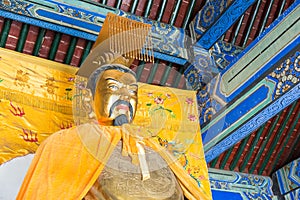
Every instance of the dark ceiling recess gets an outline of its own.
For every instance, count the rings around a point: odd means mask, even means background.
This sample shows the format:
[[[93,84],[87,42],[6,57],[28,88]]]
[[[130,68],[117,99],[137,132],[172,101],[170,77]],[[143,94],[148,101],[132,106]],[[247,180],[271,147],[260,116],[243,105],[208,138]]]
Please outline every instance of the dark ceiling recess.
[[[294,103],[282,111],[259,128],[250,135],[209,163],[210,167],[257,174],[269,175],[275,170],[300,156],[300,107],[300,101]],[[0,46],[9,49],[79,67],[82,61],[88,54],[94,42],[23,23],[0,17]],[[189,23],[203,6],[206,1],[202,0],[185,0],[181,1],[173,0],[152,0],[148,1],[144,0],[118,0],[96,1],[94,2],[99,2],[111,6],[142,16],[186,29]],[[267,27],[295,1],[293,0],[257,0],[231,28],[222,36],[221,40],[245,48]],[[156,60],[153,66],[143,62],[135,61],[132,66],[136,72],[140,81],[157,85],[163,85],[180,88],[185,88],[185,80],[183,76],[184,67],[176,64],[160,60]]]

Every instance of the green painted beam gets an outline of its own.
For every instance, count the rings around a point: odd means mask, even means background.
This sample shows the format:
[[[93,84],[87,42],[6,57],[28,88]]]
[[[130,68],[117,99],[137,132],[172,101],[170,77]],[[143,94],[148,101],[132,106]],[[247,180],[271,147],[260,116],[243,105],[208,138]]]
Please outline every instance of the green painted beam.
[[[173,14],[171,16],[169,23],[172,25],[174,25],[175,20],[177,15],[178,15],[179,9],[182,1],[180,0],[178,0],[176,3],[176,4]]]
[[[167,66],[166,67],[164,73],[161,80],[161,85],[165,85],[171,71],[172,65],[172,63],[171,63]]]
[[[61,33],[57,32],[54,37],[50,50],[48,58],[50,60],[54,60],[56,54],[60,41],[61,37]]]
[[[76,36],[75,38],[74,36],[71,40],[70,45],[69,45],[67,53],[65,59],[64,63],[66,64],[70,64],[72,59],[73,54],[76,46],[77,40]]]
[[[144,17],[148,17],[148,15],[149,15],[153,0],[149,0],[147,4],[146,11],[145,9]]]
[[[248,27],[244,41],[242,45],[242,47],[246,47],[247,42],[249,37],[254,23],[256,18],[256,16],[259,10],[260,5],[262,0],[258,0],[258,1],[255,8],[253,15],[252,13],[253,18],[252,16],[250,23]]]
[[[241,171],[244,171],[246,166],[247,166],[247,164],[249,161],[252,155],[256,144],[257,144],[264,129],[266,124],[262,125],[259,129],[259,130],[255,136],[254,140],[251,145],[250,149],[247,153],[246,157],[243,160],[243,162],[240,168]]]
[[[300,140],[300,134],[298,134],[298,136],[295,140],[294,144],[293,144],[291,149],[293,152],[294,148],[295,150],[298,144],[299,146]],[[293,157],[293,154],[290,154],[287,160],[293,160],[297,158]]]
[[[210,167],[213,168],[214,168],[218,161],[219,157],[218,157],[214,159],[210,162]]]
[[[9,19],[5,19],[1,35],[0,42],[0,47],[4,47],[6,43],[6,42],[9,32],[12,21],[12,20]]]
[[[143,62],[142,60],[137,68],[136,74],[137,78],[137,80],[140,80],[141,75],[144,69],[145,64],[144,60]]]
[[[158,68],[159,60],[156,60],[150,71],[149,78],[148,76],[147,83],[152,83],[154,79],[154,77],[156,73]]]
[[[277,116],[271,127],[268,132],[267,136],[264,140],[261,146],[260,147],[259,151],[256,157],[249,170],[250,175],[251,174],[253,173],[258,162],[261,157],[263,152],[265,148],[265,147],[269,141],[270,138],[279,120],[281,115],[282,115],[283,111],[281,111]]]
[[[178,72],[175,78],[174,83],[171,85],[176,88],[177,88],[180,82],[182,74],[183,74],[184,69],[182,66],[179,70],[179,74]]]
[[[275,170],[275,167],[279,160],[281,156],[284,151],[286,146],[289,141],[292,134],[296,126],[299,121],[300,117],[300,113],[298,113],[298,115],[293,122],[291,127],[289,127],[289,131],[286,137],[284,142],[283,143],[283,147],[282,147],[277,155],[274,163],[276,163],[272,166],[272,170],[271,171]],[[294,104],[298,103],[296,102],[298,101],[294,102]]]
[[[166,0],[162,0],[162,4],[161,2],[160,7],[157,19],[155,20],[160,21],[161,21],[164,11],[167,1]],[[177,13],[173,13],[176,15],[177,15]]]
[[[135,13],[136,9],[137,6],[139,1],[138,0],[134,0],[134,2],[133,3],[130,11],[131,13]]]
[[[117,0],[117,3],[116,8],[120,9],[122,1],[123,0]]]
[[[190,20],[190,18],[192,14],[192,12],[194,8],[196,0],[191,0],[190,3],[188,10],[186,13],[186,14],[183,24],[182,28],[185,29],[187,28],[188,23]]]
[[[266,24],[269,17],[271,13],[271,10],[274,0],[271,0],[269,3],[268,9],[264,18],[261,28],[259,32],[260,35],[266,27]]]
[[[45,33],[46,33],[46,29],[42,28],[39,30],[39,31],[37,39],[35,43],[34,49],[32,55],[37,56],[38,56],[39,51],[41,47]]]
[[[88,41],[88,42],[85,48],[82,56],[81,63],[82,64],[88,55],[92,47],[93,43],[92,41]]]
[[[233,146],[229,149],[228,149],[222,161],[221,160],[220,169],[224,169],[227,162],[230,157],[231,154],[234,148],[234,146]]]
[[[281,125],[279,133],[277,133],[275,138],[271,145],[271,146],[268,150],[268,152],[264,161],[258,172],[258,174],[262,174],[266,167],[270,159],[271,155],[272,155],[277,144],[285,129],[286,125],[290,119],[290,117],[296,105],[296,101],[295,103],[293,103],[289,110],[288,114],[284,121]]]
[[[23,23],[20,35],[18,41],[16,49],[16,51],[21,52],[22,52],[25,44],[28,33],[29,25],[25,23]]]
[[[236,157],[230,165],[230,170],[234,170],[237,165],[238,162],[248,142],[251,136],[250,134],[249,136],[242,141],[239,148],[238,149],[238,150],[235,157]]]

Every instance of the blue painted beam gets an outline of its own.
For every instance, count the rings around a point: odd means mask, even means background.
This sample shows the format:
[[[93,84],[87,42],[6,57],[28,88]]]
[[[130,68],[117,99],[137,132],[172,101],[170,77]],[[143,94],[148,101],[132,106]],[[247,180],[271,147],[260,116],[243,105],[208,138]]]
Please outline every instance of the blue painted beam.
[[[219,84],[214,85],[214,90],[216,90],[216,94],[220,100],[227,103],[231,101],[243,92],[246,88],[262,79],[264,75],[276,67],[275,65],[292,54],[295,49],[299,48],[300,40],[300,0],[296,0],[294,4],[293,4],[277,19],[257,38],[243,51],[235,59],[220,75],[219,79],[215,81],[219,83]]]
[[[286,12],[281,16],[258,38],[248,47],[238,55],[237,59],[231,64],[217,77],[212,80],[207,86],[206,95],[199,92],[199,101],[202,108],[201,114],[204,119],[210,118],[211,120],[202,124],[202,130],[204,147],[208,162],[241,140],[289,104],[283,104],[269,114],[263,110],[274,104],[279,98],[293,98],[293,102],[300,97],[295,94],[289,97],[284,93],[289,89],[294,89],[299,87],[300,77],[298,70],[299,66],[300,22],[299,18],[300,8],[299,4],[300,0],[296,0]],[[255,121],[257,118],[262,120]]]
[[[229,136],[222,140],[217,143],[217,141],[209,145],[212,148],[208,149],[207,148],[208,145],[204,145],[205,150],[206,148],[205,155],[206,160],[208,163],[232,146],[246,137],[279,112],[288,106],[292,103],[300,98],[300,83],[299,83],[286,93],[273,102],[268,106],[255,115],[241,126],[231,132]],[[206,140],[205,138],[204,136],[204,140]]]
[[[0,16],[14,20],[22,22],[28,24],[34,25],[39,27],[44,28],[71,35],[76,37],[88,39],[87,40],[95,41],[97,39],[97,35],[91,33],[83,32],[85,31],[75,29],[61,25],[44,21],[39,20],[39,19],[27,17],[28,16],[21,15],[11,12],[4,10],[0,10]]]
[[[295,86],[300,83],[299,63],[300,53],[298,50],[295,54],[280,64],[278,64],[276,69],[272,71],[262,80],[247,90],[247,92],[242,95],[231,103],[225,106],[224,108],[216,107],[205,108],[207,111],[220,109],[220,111],[212,117],[212,120],[202,126],[202,132],[204,147],[206,152],[212,148],[216,148],[214,146],[232,135],[234,131],[241,127],[245,123],[255,116],[260,116],[263,109],[271,104],[283,95],[287,95],[284,93]],[[207,103],[212,107],[215,100],[205,98],[205,93],[199,93],[198,103],[201,107]],[[242,139],[236,136],[235,140],[226,143],[232,145]],[[252,129],[245,133],[242,138],[246,135],[251,133]],[[200,116],[205,118],[206,111],[200,112],[205,116]],[[276,110],[278,112],[285,107],[281,107]],[[261,124],[257,124],[257,128],[265,122],[261,122]],[[297,98],[293,99],[297,101]],[[218,149],[222,151],[222,148]]]
[[[207,85],[211,80],[213,78],[228,66],[228,65],[243,49],[241,48],[222,41],[218,41],[211,50],[207,50],[199,47],[195,45],[193,47],[193,56],[190,56],[189,61],[188,59],[189,64],[184,73],[187,82],[194,90],[198,90],[203,89],[203,86]]]
[[[236,172],[209,168],[209,176],[213,200],[222,200],[226,199],[231,200],[256,200],[254,199],[266,200],[277,199],[272,190],[273,183],[270,177]]]
[[[191,32],[196,34],[195,38],[198,38],[202,36],[205,31],[209,29],[226,9],[229,5],[229,2],[226,0],[207,0],[201,10],[197,13],[195,17],[190,24],[190,29]]]
[[[202,27],[200,28],[195,25],[195,32],[201,35],[196,37],[199,38],[196,44],[201,47],[206,49],[210,49],[219,39],[244,13],[256,0],[235,0],[226,8],[222,14],[218,14],[217,12],[220,6],[226,6],[227,0],[221,5],[219,1],[215,0],[216,1],[207,1],[206,5],[204,6],[203,11],[198,14],[200,14],[197,18],[196,23],[201,23],[201,21],[210,21],[205,18],[209,18],[211,21],[210,17],[215,20],[213,23],[209,23],[209,28],[201,30]],[[216,15],[216,17],[211,17],[211,15]]]
[[[8,18],[48,29],[93,41],[97,40],[96,39],[108,12],[114,13],[118,15],[152,25],[151,34],[153,38],[152,42],[154,47],[154,55],[156,58],[183,65],[188,58],[188,53],[185,45],[188,38],[185,33],[185,30],[166,24],[149,20],[145,18],[136,16],[132,14],[94,2],[66,0],[62,1],[44,0],[27,1],[15,0],[10,0],[9,4],[4,2],[5,1],[0,2],[0,16]]]
[[[280,169],[275,172],[275,176],[277,180],[279,188],[280,193],[283,195],[287,194],[295,190],[300,190],[300,158],[297,159],[287,164]]]
[[[216,68],[217,68],[219,72],[221,72],[229,66],[229,65],[243,50],[243,48],[238,46],[233,45],[229,43],[227,43],[223,41],[217,41],[212,47],[210,50],[211,50],[211,53],[215,62]]]

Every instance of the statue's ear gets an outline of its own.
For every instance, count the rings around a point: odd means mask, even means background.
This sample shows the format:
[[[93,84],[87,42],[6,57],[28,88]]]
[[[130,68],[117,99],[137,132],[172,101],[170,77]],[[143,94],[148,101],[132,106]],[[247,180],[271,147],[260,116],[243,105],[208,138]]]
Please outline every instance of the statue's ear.
[[[97,117],[96,116],[94,112],[94,108],[93,97],[91,90],[89,88],[85,88],[83,89],[82,90],[82,94],[81,98],[82,104],[83,109],[85,110],[87,114],[89,119],[93,119]]]

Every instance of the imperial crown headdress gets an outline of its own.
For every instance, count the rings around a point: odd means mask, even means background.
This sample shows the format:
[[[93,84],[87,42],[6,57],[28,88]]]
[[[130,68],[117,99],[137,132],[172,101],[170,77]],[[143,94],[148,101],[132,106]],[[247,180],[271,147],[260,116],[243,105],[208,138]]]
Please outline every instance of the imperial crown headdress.
[[[146,62],[153,62],[153,51],[150,32],[151,28],[151,24],[146,24],[133,20],[110,13],[108,13],[107,17],[104,23],[97,39],[90,53],[81,66],[77,74],[78,76],[88,77],[98,68],[105,65],[106,66],[110,64],[120,64],[129,67],[135,58]]]

